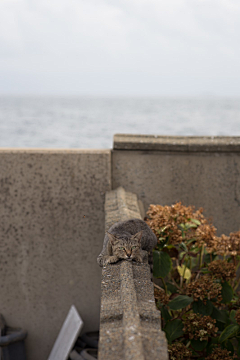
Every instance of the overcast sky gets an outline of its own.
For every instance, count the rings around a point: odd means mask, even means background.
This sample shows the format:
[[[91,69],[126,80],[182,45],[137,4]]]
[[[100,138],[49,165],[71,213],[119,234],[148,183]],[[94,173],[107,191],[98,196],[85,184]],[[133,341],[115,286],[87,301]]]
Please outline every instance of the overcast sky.
[[[240,0],[0,0],[0,94],[104,95],[199,96],[240,96]]]

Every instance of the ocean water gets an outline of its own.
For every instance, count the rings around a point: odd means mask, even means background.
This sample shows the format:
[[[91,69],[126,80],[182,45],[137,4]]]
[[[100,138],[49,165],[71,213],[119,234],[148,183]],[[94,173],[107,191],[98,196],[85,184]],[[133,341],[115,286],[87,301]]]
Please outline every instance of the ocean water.
[[[136,134],[171,135],[218,136],[240,136],[240,98],[146,98],[102,98],[80,97],[24,97],[0,96],[0,147],[55,148],[91,148],[100,149],[112,147],[113,135],[117,133]]]

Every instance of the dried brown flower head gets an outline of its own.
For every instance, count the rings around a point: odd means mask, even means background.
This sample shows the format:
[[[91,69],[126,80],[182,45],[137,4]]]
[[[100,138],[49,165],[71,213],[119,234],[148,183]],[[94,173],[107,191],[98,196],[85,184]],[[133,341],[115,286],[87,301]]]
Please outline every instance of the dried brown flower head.
[[[207,275],[204,275],[197,280],[187,285],[186,290],[186,295],[191,296],[193,297],[194,301],[196,301],[201,300],[205,302],[207,299],[211,299],[218,298],[218,300],[222,300],[220,296],[222,287],[221,284],[217,283]]]
[[[222,349],[219,347],[220,348],[215,348],[211,354],[207,357],[206,358],[205,360],[231,360],[235,358],[237,357],[234,354],[232,358],[231,354],[230,356],[231,352],[226,349]]]
[[[189,222],[193,219],[197,220],[201,222],[201,224],[205,224],[208,222],[202,214],[203,210],[204,209],[200,209],[194,212],[194,207],[190,206],[184,206],[179,202],[171,206],[150,205],[149,209],[147,213],[149,219],[146,220],[147,223],[153,231],[158,237],[169,238],[169,244],[173,244],[175,245],[180,243],[183,241],[181,229],[180,231],[179,227],[180,224],[185,224]],[[195,229],[189,229],[186,238],[191,238],[195,233]]]
[[[169,297],[171,297],[164,292],[166,291],[160,291],[159,289],[155,288],[154,289],[154,295],[155,299],[160,301],[162,305],[163,303],[164,305],[168,304],[169,300]]]
[[[216,254],[221,255],[231,255],[233,256],[240,255],[240,231],[237,232],[233,233],[232,234],[231,232],[229,236],[224,235],[224,234],[219,237],[215,237],[212,241],[208,243],[207,247],[207,251],[211,253],[212,252],[216,252]]]
[[[201,225],[196,229],[196,230],[195,234],[197,243],[198,243],[198,246],[200,246],[204,245],[208,247],[213,245],[215,239],[216,229],[212,224],[208,224],[206,223]]]
[[[235,255],[240,254],[240,231],[232,233],[231,232],[229,236],[230,240],[230,248],[229,246],[230,255]]]
[[[179,342],[177,342],[171,345],[168,345],[169,359],[172,360],[191,360],[192,351],[189,349],[183,344]]]
[[[239,308],[236,312],[235,317],[236,320],[239,325],[240,325],[240,310]]]
[[[207,249],[208,253],[217,252],[217,251],[219,252],[224,254],[226,250],[226,243],[227,245],[229,241],[229,237],[225,235],[223,235],[220,237],[214,236],[212,240],[208,241],[206,249]]]
[[[209,222],[205,217],[203,214],[203,208],[200,208],[193,213],[193,217],[191,218],[198,220],[199,220],[202,225],[205,224],[209,223]]]
[[[234,279],[236,276],[236,267],[234,264],[230,263],[229,263],[225,260],[214,260],[209,264],[208,269],[213,275],[214,277],[228,281],[231,279]]]
[[[218,328],[215,326],[216,320],[211,318],[210,316],[203,316],[198,314],[192,313],[190,313],[187,318],[183,320],[184,326],[183,331],[188,334],[190,340],[191,339],[199,340],[201,341],[208,340],[208,337],[216,337],[217,335]]]
[[[181,231],[178,227],[177,217],[178,217],[175,211],[174,207],[168,206],[154,205],[150,205],[147,215],[149,216],[149,219],[146,221],[157,237],[169,238],[169,243],[173,244],[182,243],[182,236]],[[164,228],[164,232],[162,231]]]

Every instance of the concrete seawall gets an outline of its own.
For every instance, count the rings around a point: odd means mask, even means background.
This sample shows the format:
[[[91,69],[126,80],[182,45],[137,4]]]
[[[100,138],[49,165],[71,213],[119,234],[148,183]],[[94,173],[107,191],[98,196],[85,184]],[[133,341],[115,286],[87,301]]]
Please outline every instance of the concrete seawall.
[[[181,201],[186,205],[193,205],[198,208],[202,206],[207,217],[211,217],[218,230],[219,235],[223,233],[228,234],[232,231],[239,231],[240,225],[240,137],[175,137],[115,135],[112,156],[112,189],[122,186],[128,191],[136,193],[147,211],[149,204],[155,204],[170,205],[177,201]]]
[[[10,325],[19,326],[28,329],[27,348],[29,360],[46,360],[56,337],[71,305],[75,305],[84,321],[84,331],[96,330],[99,326],[101,270],[95,261],[101,250],[105,231],[104,202],[106,191],[122,186],[128,191],[135,193],[142,201],[146,211],[150,203],[171,204],[181,199],[186,204],[204,208],[207,216],[212,217],[219,234],[240,230],[240,138],[185,138],[167,137],[115,136],[114,150],[24,150],[0,149],[0,311]]]
[[[102,151],[64,151],[6,150],[0,152],[0,294],[0,310],[9,325],[22,327],[28,330],[27,350],[28,360],[46,360],[71,305],[75,305],[84,322],[84,331],[98,330],[99,326],[100,291],[101,275],[96,259],[102,247],[102,240],[104,236],[104,206],[105,192],[111,189],[110,150]]]

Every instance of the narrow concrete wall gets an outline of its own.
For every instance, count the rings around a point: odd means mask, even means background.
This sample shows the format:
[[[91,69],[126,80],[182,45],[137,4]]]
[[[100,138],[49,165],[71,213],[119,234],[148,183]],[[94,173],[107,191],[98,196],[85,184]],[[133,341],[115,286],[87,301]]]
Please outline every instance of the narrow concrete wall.
[[[114,148],[112,156],[112,183],[113,189],[122,186],[128,191],[136,193],[142,201],[146,211],[150,203],[156,204],[169,205],[181,200],[186,205],[193,205],[204,208],[204,213],[207,217],[211,217],[219,235],[223,233],[228,234],[232,231],[239,231],[240,225],[240,137],[173,137],[116,135],[114,139]]]
[[[146,256],[145,263],[140,264],[123,260],[116,263],[104,266],[102,271],[101,294],[101,315],[98,360],[143,360],[147,359],[156,360],[168,360],[167,343],[165,333],[161,331],[161,324],[160,313],[156,308],[154,297],[153,284],[151,281],[150,269]],[[140,211],[137,198],[135,194],[125,192],[121,186],[117,190],[106,193],[105,214],[105,221],[106,231],[116,222],[136,218],[141,219]]]
[[[111,189],[110,150],[102,151],[80,151],[8,150],[0,150],[0,310],[9,325],[22,327],[28,330],[27,350],[28,360],[46,360],[71,305],[75,305],[84,321],[84,331],[99,329],[99,317],[101,272],[96,262],[97,256],[101,250],[104,233],[104,204],[105,192]]]

